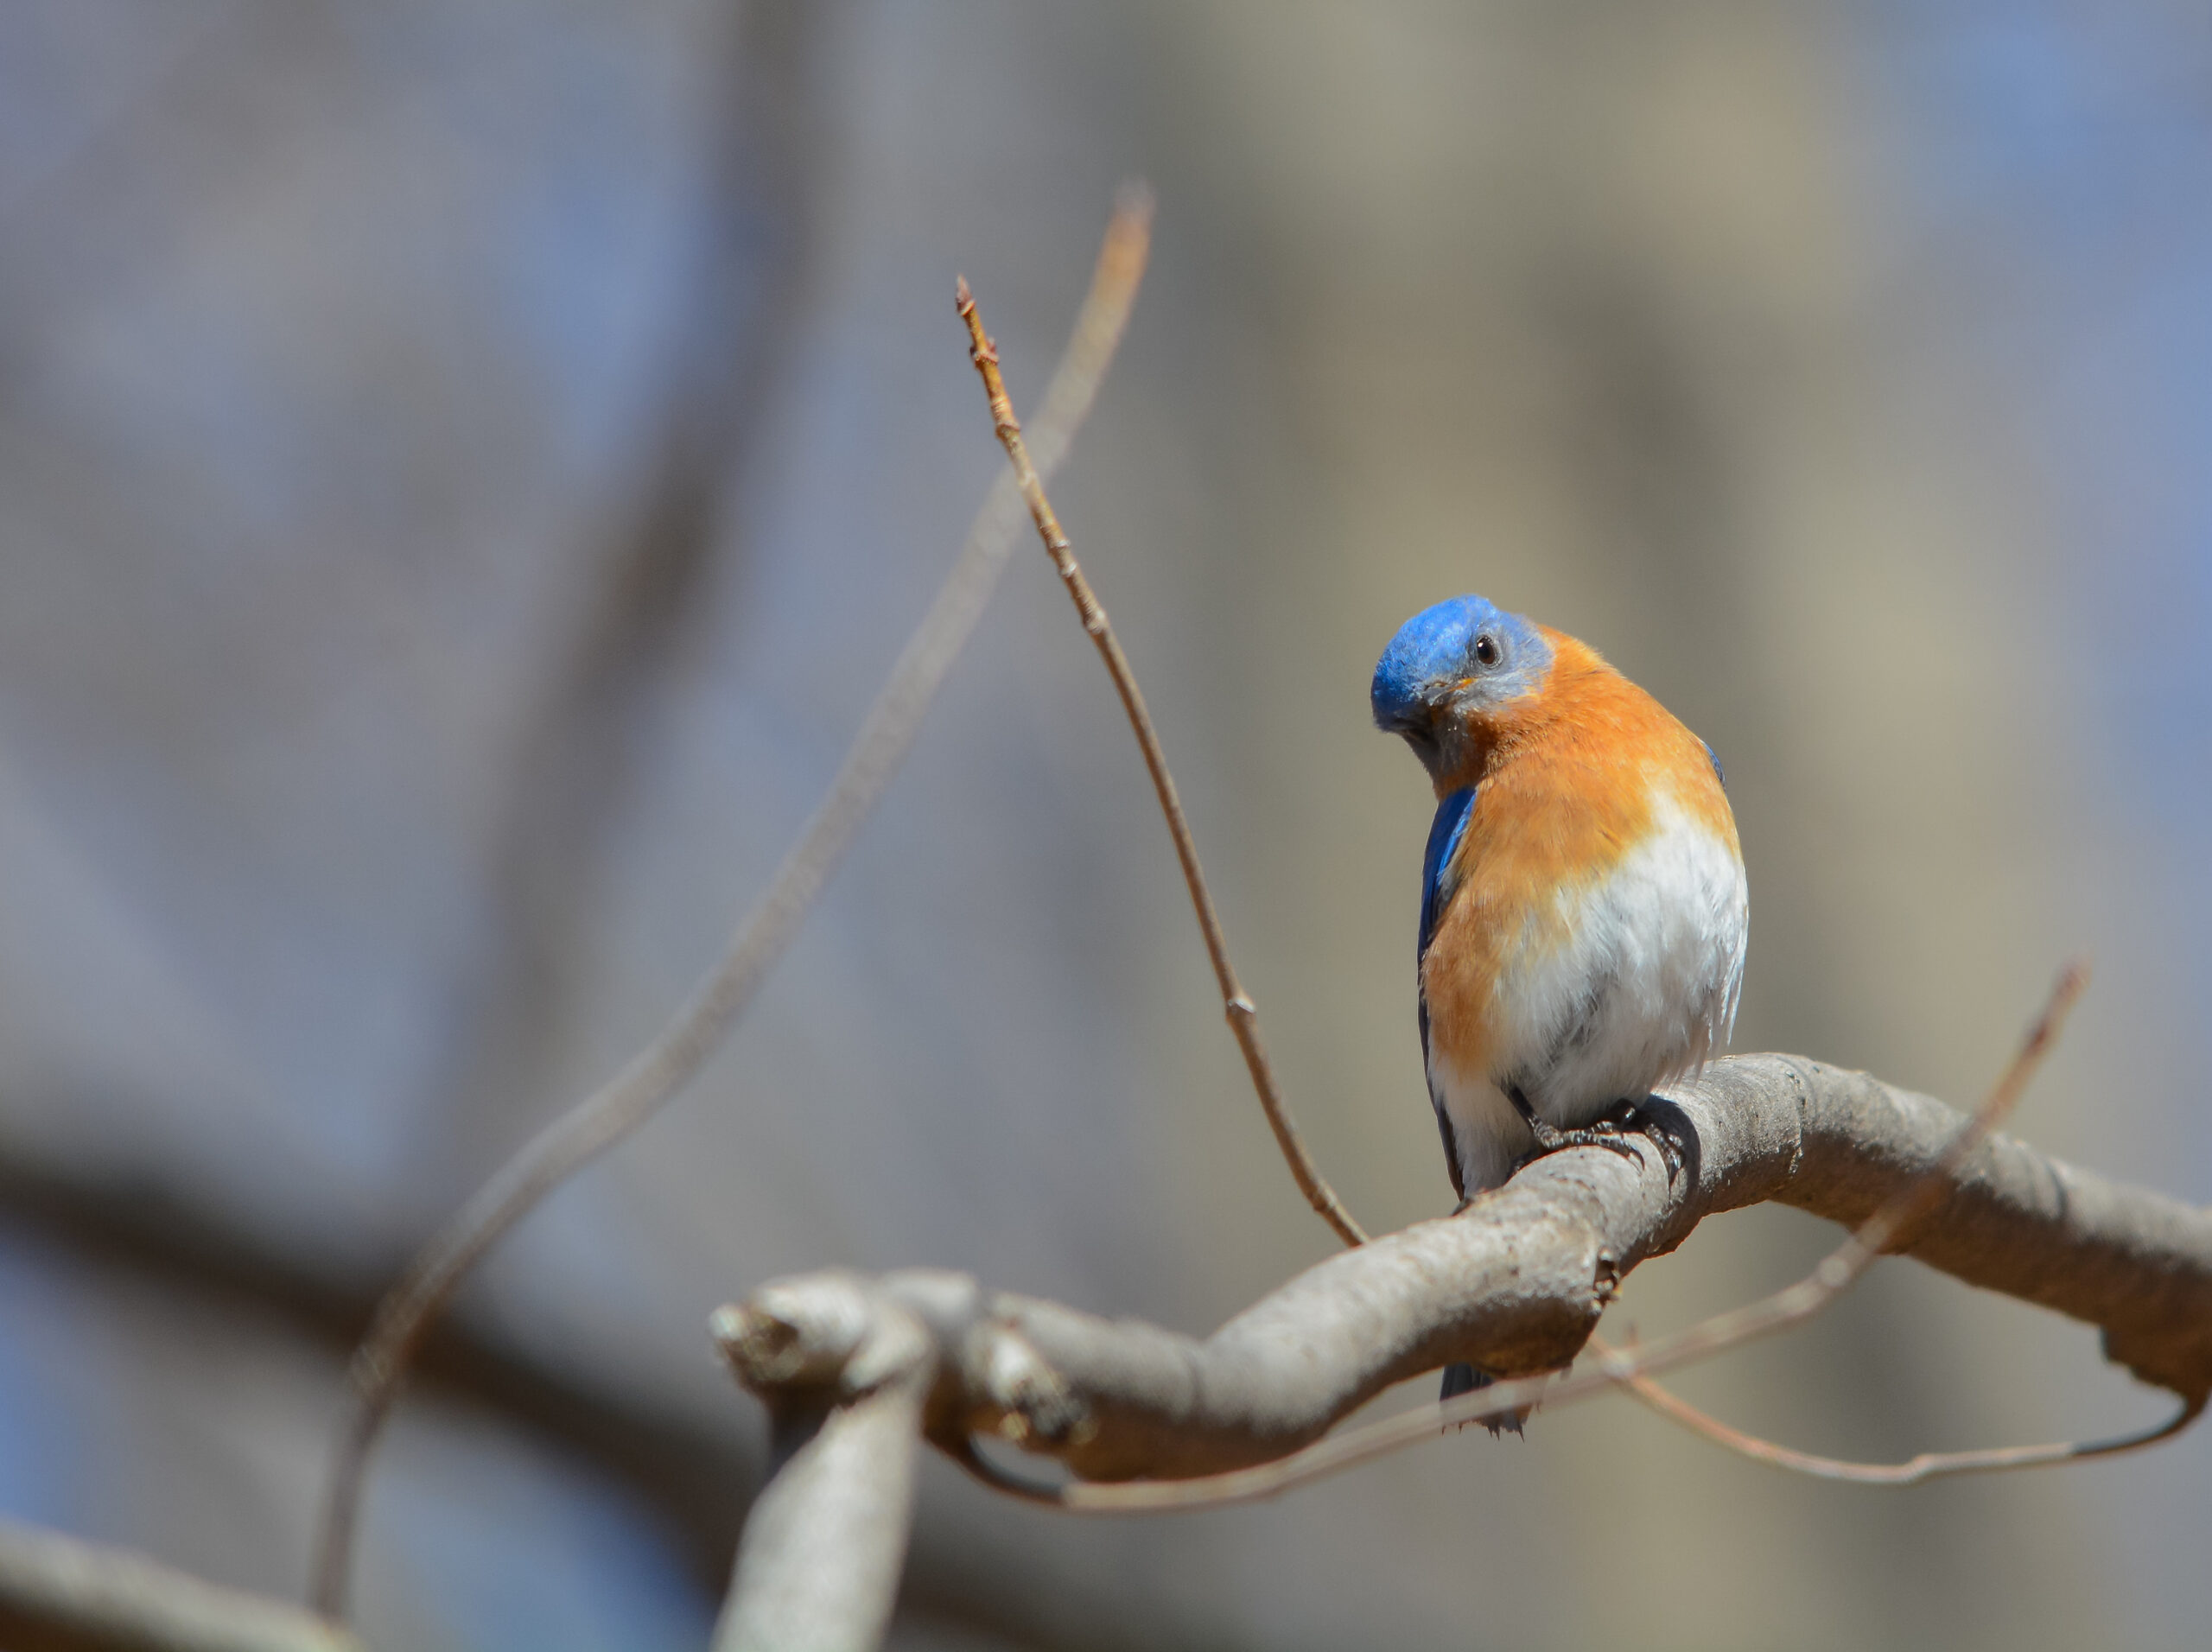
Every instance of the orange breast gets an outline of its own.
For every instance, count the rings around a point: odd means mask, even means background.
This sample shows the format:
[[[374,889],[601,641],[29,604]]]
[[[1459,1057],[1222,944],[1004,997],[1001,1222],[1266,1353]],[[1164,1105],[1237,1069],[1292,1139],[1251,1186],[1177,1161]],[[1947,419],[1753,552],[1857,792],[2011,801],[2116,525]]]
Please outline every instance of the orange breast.
[[[1457,858],[1458,884],[1422,963],[1433,1048],[1465,1075],[1488,1077],[1497,984],[1522,959],[1541,957],[1565,942],[1581,896],[1607,877],[1652,827],[1654,792],[1670,793],[1681,809],[1737,849],[1733,816],[1703,744],[1647,693],[1619,674],[1593,650],[1571,637],[1543,628],[1555,657],[1546,684],[1473,727],[1467,769],[1439,783],[1440,795],[1473,783],[1477,797]]]

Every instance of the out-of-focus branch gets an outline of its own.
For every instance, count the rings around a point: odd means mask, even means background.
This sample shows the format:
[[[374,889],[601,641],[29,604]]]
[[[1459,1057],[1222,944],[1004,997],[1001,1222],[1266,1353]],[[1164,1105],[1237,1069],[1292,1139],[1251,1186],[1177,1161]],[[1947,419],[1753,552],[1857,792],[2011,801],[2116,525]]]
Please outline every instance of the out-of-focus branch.
[[[828,119],[819,63],[836,8],[799,0],[727,0],[702,10],[699,52],[713,76],[700,147],[703,174],[690,213],[690,257],[658,328],[658,366],[640,426],[636,473],[607,511],[588,513],[581,531],[597,547],[576,613],[541,651],[544,668],[516,733],[484,860],[490,900],[480,963],[452,1017],[466,1031],[435,1090],[423,1181],[461,1191],[483,1167],[487,1145],[503,1153],[545,1113],[549,1073],[585,991],[586,933],[613,836],[637,797],[643,757],[686,660],[686,643],[750,551],[733,495],[752,477],[763,440],[785,416],[816,264]]]
[[[361,1471],[415,1346],[474,1265],[554,1187],[642,1124],[703,1066],[764,982],[911,745],[927,706],[979,617],[1019,531],[1020,499],[1008,480],[1001,478],[980,511],[963,550],[874,702],[828,792],[726,952],[661,1033],[607,1084],[534,1138],[490,1179],[423,1250],[385,1300],[353,1364],[351,1407],[341,1426],[316,1553],[312,1600],[334,1616],[344,1604]],[[1056,465],[1090,406],[1127,321],[1149,248],[1150,196],[1133,189],[1118,204],[1071,343],[1046,397],[1046,459]]]
[[[0,1644],[12,1652],[361,1652],[360,1643],[343,1629],[289,1604],[211,1584],[135,1554],[91,1543],[36,1528],[0,1522]]]
[[[66,1253],[76,1265],[133,1276],[220,1322],[246,1321],[339,1360],[360,1340],[386,1275],[309,1250],[277,1244],[221,1205],[154,1178],[106,1179],[36,1160],[0,1141],[0,1232]],[[446,1402],[496,1414],[569,1460],[653,1509],[678,1544],[684,1565],[704,1587],[718,1585],[761,1467],[760,1455],[728,1433],[705,1428],[633,1393],[490,1336],[464,1318],[447,1318],[425,1338],[413,1371]]]
[[[1588,1147],[1544,1158],[1459,1217],[1421,1223],[1321,1262],[1203,1340],[1021,1297],[991,1295],[963,1275],[893,1274],[882,1282],[935,1331],[940,1359],[927,1417],[931,1438],[961,1456],[970,1436],[995,1435],[1061,1459],[1079,1480],[1052,1493],[1063,1507],[1131,1513],[1219,1501],[1236,1484],[1179,1487],[1175,1480],[1236,1472],[1256,1497],[1282,1490],[1282,1477],[1250,1469],[1290,1456],[1389,1385],[1456,1359],[1510,1373],[1554,1370],[1573,1358],[1622,1277],[1642,1261],[1675,1248],[1706,1217],[1770,1198],[1857,1226],[1910,1191],[1957,1141],[1964,1120],[1933,1100],[1799,1058],[1758,1055],[1716,1063],[1701,1081],[1649,1106],[1676,1148],[1680,1167]],[[1938,1205],[1892,1242],[1897,1249],[1971,1283],[2048,1306],[2102,1328],[2107,1356],[2197,1409],[2212,1391],[2212,1214],[2063,1165],[2012,1139],[1993,1137],[1943,1180]],[[759,1293],[721,1322],[760,1341],[771,1323],[792,1346],[812,1346],[825,1329],[807,1303],[834,1276],[807,1276]],[[746,1364],[747,1339],[724,1340],[747,1386],[772,1392],[777,1373]],[[1407,1427],[1433,1433],[1439,1414],[1424,1408]],[[849,1299],[849,1276],[836,1276],[838,1299]]]
[[[1283,1101],[1258,1031],[1256,1009],[1236,975],[1225,939],[1166,757],[1133,671],[1104,611],[1088,583],[1044,490],[1044,482],[1006,391],[995,346],[984,329],[974,299],[963,277],[957,283],[957,306],[971,335],[971,357],[983,381],[996,432],[1008,455],[1036,529],[1115,684],[1143,756],[1176,851],[1229,1020],[1269,1126],[1303,1195],[1346,1244],[1359,1245],[1367,1236],[1319,1170]]]
[[[588,1370],[504,1339],[465,1314],[443,1318],[426,1337],[411,1369],[410,1382],[447,1405],[499,1420],[649,1514],[690,1579],[710,1595],[724,1588],[750,1503],[766,1475],[766,1454],[734,1418],[719,1421],[664,1402],[613,1372]],[[222,1205],[201,1203],[190,1191],[139,1177],[112,1181],[17,1157],[0,1141],[0,1235],[105,1275],[127,1275],[231,1333],[276,1336],[340,1359],[359,1340],[384,1275],[271,1241]],[[899,1593],[899,1614],[961,1634],[1027,1643],[1039,1632],[1034,1611],[1005,1597],[980,1598],[944,1578],[962,1560],[957,1534],[924,1531],[916,1540],[917,1566]],[[1053,1642],[1103,1650],[1157,1635],[1141,1611],[1135,1618],[1106,1613],[1071,1641],[1063,1623]],[[0,1649],[20,1643],[0,1632]]]

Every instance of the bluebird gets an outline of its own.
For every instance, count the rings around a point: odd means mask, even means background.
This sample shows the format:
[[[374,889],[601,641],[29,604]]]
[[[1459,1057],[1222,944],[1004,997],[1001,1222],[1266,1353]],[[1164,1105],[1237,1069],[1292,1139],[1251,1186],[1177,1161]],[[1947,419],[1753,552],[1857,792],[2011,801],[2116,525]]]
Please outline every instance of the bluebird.
[[[1439,799],[1424,857],[1418,956],[1420,1023],[1427,1082],[1454,1189],[1462,1202],[1503,1183],[1521,1161],[1560,1147],[1599,1140],[1618,1146],[1639,1101],[1658,1086],[1696,1071],[1730,1036],[1747,944],[1747,891],[1735,824],[1713,751],[1586,644],[1470,594],[1443,601],[1408,620],[1382,652],[1371,684],[1375,722],[1405,739],[1426,768]],[[1489,1380],[1458,1365],[1446,1371],[1445,1398]]]

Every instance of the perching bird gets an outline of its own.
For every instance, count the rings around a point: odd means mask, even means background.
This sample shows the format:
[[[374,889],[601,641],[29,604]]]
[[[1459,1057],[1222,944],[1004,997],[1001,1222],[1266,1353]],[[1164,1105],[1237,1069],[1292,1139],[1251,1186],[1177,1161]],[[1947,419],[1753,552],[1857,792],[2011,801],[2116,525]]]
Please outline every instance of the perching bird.
[[[1439,800],[1424,858],[1419,950],[1419,1014],[1428,1084],[1455,1191],[1464,1199],[1501,1184],[1524,1159],[1570,1144],[1620,1137],[1637,1103],[1657,1086],[1697,1070],[1727,1039],[1736,1011],[1747,938],[1747,893],[1736,829],[1713,750],[1584,643],[1468,594],[1438,604],[1405,623],[1383,652],[1371,682],[1376,724],[1405,738],[1428,772]],[[1445,1398],[1488,1381],[1464,1365],[1446,1370]]]

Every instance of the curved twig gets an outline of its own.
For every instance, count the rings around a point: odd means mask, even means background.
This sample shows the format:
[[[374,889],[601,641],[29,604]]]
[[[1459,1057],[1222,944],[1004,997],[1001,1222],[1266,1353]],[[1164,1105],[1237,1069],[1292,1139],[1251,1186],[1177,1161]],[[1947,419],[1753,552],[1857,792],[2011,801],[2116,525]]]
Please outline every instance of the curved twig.
[[[1064,1506],[1065,1484],[1038,1481],[1006,1471],[982,1456],[972,1438],[961,1433],[935,1442],[942,1452],[972,1477],[988,1488],[1020,1500],[1049,1507]]]
[[[2105,1439],[1919,1454],[1903,1463],[1882,1465],[1840,1459],[1797,1451],[1740,1431],[1718,1420],[1639,1373],[1621,1382],[1643,1403],[1685,1428],[1731,1452],[1766,1466],[1825,1480],[1887,1487],[1911,1486],[1938,1478],[2050,1466],[2140,1450],[2176,1435],[2194,1422],[2205,1408],[2205,1397],[2189,1398],[2168,1420],[2137,1433]],[[1593,1336],[1591,1341],[1604,1358],[1612,1352]]]
[[[531,1140],[501,1166],[424,1247],[383,1301],[351,1367],[351,1401],[341,1426],[318,1535],[310,1600],[332,1617],[344,1611],[358,1504],[365,1465],[412,1355],[435,1318],[476,1263],[556,1185],[645,1122],[701,1069],[756,994],[912,742],[923,715],[983,609],[1019,531],[1020,498],[1002,478],[976,518],[964,549],[875,700],[829,791],[727,950],[662,1032],[612,1080]],[[1068,349],[1048,389],[1039,419],[1041,464],[1056,467],[1090,408],[1126,325],[1148,254],[1151,195],[1134,185],[1120,197]]]

